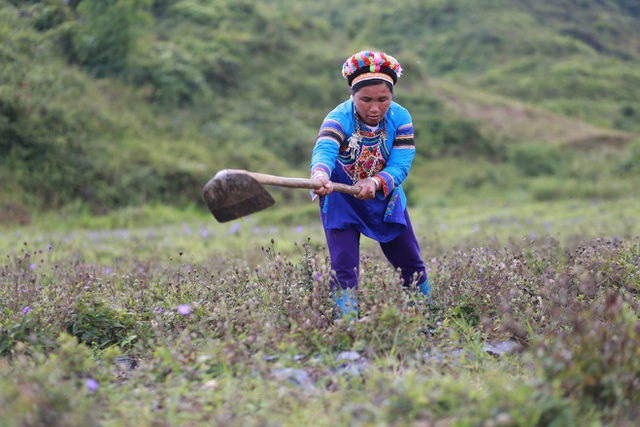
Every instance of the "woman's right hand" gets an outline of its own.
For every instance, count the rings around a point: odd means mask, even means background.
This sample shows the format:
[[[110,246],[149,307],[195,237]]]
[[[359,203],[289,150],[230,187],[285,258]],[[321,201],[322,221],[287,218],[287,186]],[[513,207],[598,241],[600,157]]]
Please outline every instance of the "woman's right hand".
[[[333,184],[329,178],[326,174],[318,174],[312,178],[322,182],[322,187],[313,190],[312,192],[317,195],[321,196],[325,196],[333,192]]]

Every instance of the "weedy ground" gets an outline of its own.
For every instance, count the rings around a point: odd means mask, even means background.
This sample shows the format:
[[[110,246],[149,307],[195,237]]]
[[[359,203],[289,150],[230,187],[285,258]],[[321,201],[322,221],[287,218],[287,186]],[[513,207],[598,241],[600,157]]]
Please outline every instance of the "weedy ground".
[[[8,426],[158,426],[233,425],[252,426],[317,425],[524,426],[637,425],[640,420],[640,300],[640,240],[633,236],[605,239],[587,233],[563,238],[542,232],[475,245],[475,238],[461,239],[455,247],[431,238],[421,241],[433,291],[429,302],[407,290],[374,245],[364,244],[361,256],[360,318],[356,323],[336,319],[328,295],[330,265],[318,231],[298,226],[288,233],[257,226],[247,232],[249,222],[220,231],[184,225],[133,230],[33,233],[5,232],[0,265],[0,424]],[[508,344],[509,351],[490,350]],[[182,236],[177,245],[166,240]]]

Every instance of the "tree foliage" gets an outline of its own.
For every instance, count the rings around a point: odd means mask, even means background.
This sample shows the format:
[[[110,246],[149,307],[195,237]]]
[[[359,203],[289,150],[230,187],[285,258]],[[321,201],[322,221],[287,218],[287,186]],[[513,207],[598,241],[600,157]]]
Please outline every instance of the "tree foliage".
[[[148,21],[150,17],[147,10],[151,4],[151,0],[82,0],[77,7],[78,16],[71,37],[71,60],[77,61],[96,75],[101,76],[120,72],[126,67],[128,59],[136,41],[136,28]]]
[[[29,206],[57,207],[72,203],[86,204],[96,211],[151,201],[200,201],[200,187],[216,169],[227,167],[259,168],[268,172],[289,168],[304,172],[321,118],[349,93],[340,73],[341,63],[354,51],[367,48],[386,50],[398,57],[405,71],[397,90],[397,100],[411,110],[418,140],[418,160],[443,156],[483,156],[505,160],[520,158],[501,146],[501,139],[479,123],[450,110],[441,96],[431,93],[430,78],[437,77],[513,98],[559,114],[571,115],[605,128],[640,133],[640,105],[640,17],[637,2],[626,0],[561,0],[553,3],[518,0],[401,0],[392,4],[378,0],[328,0],[324,2],[285,0],[254,1],[243,0],[0,0],[0,178],[4,184],[0,192]]]

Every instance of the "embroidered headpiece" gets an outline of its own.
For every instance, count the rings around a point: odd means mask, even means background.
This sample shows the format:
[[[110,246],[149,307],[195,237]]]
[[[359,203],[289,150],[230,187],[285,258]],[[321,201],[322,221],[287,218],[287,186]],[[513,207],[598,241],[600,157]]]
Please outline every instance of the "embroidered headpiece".
[[[376,79],[382,80],[394,85],[403,72],[399,62],[392,56],[381,52],[365,50],[357,53],[348,58],[344,64],[342,70],[342,74],[347,80],[350,87],[352,87],[356,84],[364,81]]]

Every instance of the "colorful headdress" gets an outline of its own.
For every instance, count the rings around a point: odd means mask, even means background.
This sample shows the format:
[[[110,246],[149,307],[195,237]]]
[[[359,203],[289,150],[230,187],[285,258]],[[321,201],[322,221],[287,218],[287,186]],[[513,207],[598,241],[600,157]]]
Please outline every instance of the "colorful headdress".
[[[352,87],[356,84],[364,81],[376,79],[382,80],[394,85],[403,72],[399,62],[393,56],[380,52],[366,50],[357,53],[348,58],[344,64],[342,70],[342,74],[347,80],[350,87]]]

